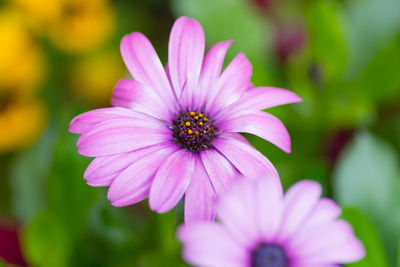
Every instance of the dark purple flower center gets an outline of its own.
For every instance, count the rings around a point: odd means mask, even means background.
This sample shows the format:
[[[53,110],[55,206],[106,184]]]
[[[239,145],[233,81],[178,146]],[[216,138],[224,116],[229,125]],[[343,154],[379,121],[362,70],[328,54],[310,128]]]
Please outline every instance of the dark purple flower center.
[[[289,266],[289,262],[287,258],[284,250],[281,246],[273,244],[268,244],[262,243],[256,247],[251,253],[251,267],[285,267]]]
[[[173,121],[173,134],[175,141],[179,146],[188,150],[196,153],[202,150],[209,148],[213,140],[217,134],[216,129],[213,123],[213,120],[211,119],[202,112],[194,111],[187,111],[185,112],[180,112],[177,117]]]

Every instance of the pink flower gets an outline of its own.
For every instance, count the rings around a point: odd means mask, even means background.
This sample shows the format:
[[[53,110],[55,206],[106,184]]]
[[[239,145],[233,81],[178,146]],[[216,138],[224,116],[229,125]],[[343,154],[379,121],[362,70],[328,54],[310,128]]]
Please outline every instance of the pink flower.
[[[238,132],[244,132],[257,135],[271,142],[286,152],[290,152],[290,138],[283,124],[275,117],[260,110],[279,105],[302,101],[299,97],[290,91],[269,87],[254,88],[250,81],[252,69],[251,64],[243,54],[239,53],[221,74],[224,56],[232,41],[218,43],[203,57],[205,43],[203,29],[197,21],[182,16],[175,23],[170,34],[168,64],[164,69],[152,45],[143,34],[135,32],[125,36],[121,43],[121,51],[123,59],[134,79],[122,79],[116,84],[112,101],[114,107],[94,110],[80,115],[72,120],[69,128],[69,132],[82,134],[77,143],[79,154],[90,157],[96,157],[88,167],[84,176],[88,184],[94,186],[110,186],[107,196],[114,206],[123,206],[132,204],[149,197],[149,203],[152,210],[162,213],[172,209],[185,194],[185,220],[213,220],[215,215],[214,200],[219,193],[224,192],[236,173],[252,176],[265,171],[277,175],[274,167],[263,155],[252,147]]]
[[[280,179],[268,176],[255,180],[243,180],[233,185],[230,191],[223,196],[218,203],[217,214],[220,223],[196,222],[182,226],[178,231],[178,237],[184,244],[183,256],[188,262],[197,266],[214,266],[291,267],[323,267],[334,266],[359,260],[364,257],[365,252],[363,246],[355,236],[351,227],[348,223],[337,218],[341,212],[340,208],[334,201],[321,197],[321,187],[318,183],[311,181],[301,181],[291,187],[283,197]]]

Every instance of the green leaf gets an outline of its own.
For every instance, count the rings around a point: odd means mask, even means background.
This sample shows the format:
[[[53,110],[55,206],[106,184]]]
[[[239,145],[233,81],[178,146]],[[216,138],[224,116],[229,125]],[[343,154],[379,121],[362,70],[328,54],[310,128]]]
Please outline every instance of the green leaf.
[[[397,266],[400,267],[400,243],[399,241],[397,256]]]
[[[49,128],[38,142],[30,148],[18,155],[14,163],[11,168],[10,175],[10,182],[12,190],[13,204],[13,211],[22,223],[29,221],[34,217],[36,213],[44,209],[47,203],[45,186],[47,182],[48,174],[52,160],[54,143],[55,143],[55,134],[53,128]]]
[[[6,265],[5,260],[4,262],[1,256],[0,259],[0,267],[6,267]]]
[[[366,254],[365,258],[358,262],[346,265],[350,267],[376,266],[383,267],[390,266],[387,257],[383,248],[382,243],[371,221],[366,217],[356,208],[343,208],[342,218],[349,222],[353,227],[355,234],[360,240],[363,244],[366,250]]]
[[[69,266],[69,257],[72,249],[70,236],[68,234],[65,230],[65,225],[51,214],[52,213],[44,212],[38,214],[29,226],[22,232],[22,244],[25,257],[30,265],[35,266]]]
[[[348,2],[346,18],[348,22],[349,30],[350,61],[349,76],[357,75],[357,73],[361,72],[367,64],[367,62],[373,58],[377,52],[396,36],[400,31],[400,1],[396,0],[361,0],[353,0]]]
[[[55,216],[56,216],[67,225],[70,233],[79,239],[80,232],[85,227],[90,211],[93,206],[100,189],[93,188],[87,185],[83,178],[84,171],[88,164],[90,159],[79,155],[76,150],[76,146],[75,142],[77,137],[65,131],[59,136],[57,144],[55,148],[53,162],[49,176],[49,208]]]
[[[365,68],[350,84],[349,88],[355,91],[355,95],[359,98],[363,97],[367,97],[375,102],[379,102],[392,99],[398,94],[400,86],[400,76],[398,72],[400,68],[400,56],[398,56],[398,52],[400,49],[400,35],[380,49],[372,59],[365,67]]]
[[[77,138],[65,130],[67,123],[61,116],[52,123],[51,136],[45,135],[41,144],[26,153],[26,156],[16,163],[15,171],[17,179],[15,186],[20,199],[16,198],[18,213],[27,224],[24,234],[23,242],[27,260],[35,266],[70,266],[74,249],[83,238],[82,234],[86,228],[89,214],[99,191],[90,187],[84,182],[83,174],[89,160],[78,155],[75,142]]]
[[[400,192],[398,158],[397,154],[389,145],[373,136],[367,132],[363,132],[356,135],[355,139],[343,153],[334,172],[333,182],[334,194],[338,202],[343,206],[351,206],[355,207],[364,213],[375,225],[384,243],[387,252],[392,263],[395,262],[398,240],[400,229],[398,226],[400,223]]]

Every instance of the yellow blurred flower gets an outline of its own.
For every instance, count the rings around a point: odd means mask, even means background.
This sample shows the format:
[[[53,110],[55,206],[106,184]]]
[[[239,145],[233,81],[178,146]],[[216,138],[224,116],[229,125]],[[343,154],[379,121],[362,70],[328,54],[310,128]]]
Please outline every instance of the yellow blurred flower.
[[[20,102],[7,103],[4,107],[0,106],[0,154],[2,154],[17,149],[21,148],[33,142],[40,136],[47,121],[47,113],[44,104],[38,100],[34,99],[27,102]]]
[[[4,10],[0,12],[0,97],[3,91],[11,90],[18,91],[14,93],[25,95],[23,96],[31,95],[44,79],[45,67],[45,63],[44,56],[40,48],[25,27],[21,18],[17,13],[11,10]]]
[[[8,0],[18,6],[23,13],[29,18],[31,26],[38,31],[46,33],[56,46],[68,52],[85,52],[91,50],[104,43],[110,36],[115,26],[115,10],[108,0],[37,0]]]
[[[45,59],[38,45],[25,27],[22,19],[17,13],[12,10],[0,10],[0,120],[0,153],[4,153],[19,148],[32,142],[39,136],[46,122],[46,114],[44,105],[35,97],[36,91],[43,81],[45,74]]]
[[[124,78],[126,70],[119,55],[119,51],[107,51],[102,53],[90,55],[83,58],[72,68],[71,87],[73,90],[74,95],[84,99],[89,104],[93,106],[106,106],[110,105],[113,88],[119,79]]]

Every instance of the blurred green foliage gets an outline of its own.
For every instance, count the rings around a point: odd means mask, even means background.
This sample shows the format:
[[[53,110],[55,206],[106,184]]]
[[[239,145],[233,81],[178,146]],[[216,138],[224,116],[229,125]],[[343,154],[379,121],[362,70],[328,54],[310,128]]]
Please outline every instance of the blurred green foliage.
[[[197,19],[204,27],[208,49],[217,42],[231,39],[235,41],[229,51],[225,65],[239,52],[244,52],[253,64],[253,82],[255,86],[276,86],[292,90],[303,98],[303,103],[267,110],[279,117],[287,127],[292,137],[292,153],[288,155],[260,138],[246,135],[250,142],[276,165],[285,188],[302,179],[318,180],[323,186],[325,195],[333,198],[344,207],[343,218],[349,221],[367,249],[367,258],[350,266],[400,266],[400,179],[399,164],[400,140],[400,0],[308,0],[298,1],[276,0],[266,9],[255,0],[170,0],[120,1],[111,2],[116,11],[116,27],[109,40],[102,46],[82,54],[63,51],[43,37],[37,38],[47,56],[49,68],[40,96],[47,104],[50,115],[49,123],[40,139],[29,147],[0,156],[0,218],[21,225],[21,245],[26,261],[33,266],[185,266],[180,256],[180,246],[175,237],[175,230],[182,217],[180,209],[159,215],[150,211],[146,202],[131,207],[115,208],[106,200],[106,189],[91,187],[85,184],[83,173],[90,160],[77,154],[75,144],[77,137],[67,132],[67,125],[73,116],[97,106],[107,106],[101,102],[93,104],[81,95],[75,95],[70,81],[74,64],[86,56],[111,50],[118,57],[119,41],[123,35],[132,31],[142,31],[152,42],[164,63],[166,62],[168,37],[174,18],[183,15]],[[301,38],[281,39],[285,30],[299,32]],[[0,1],[0,8],[6,6],[7,1]],[[288,57],[280,57],[278,53],[287,53]]]
[[[345,208],[342,214],[342,218],[351,223],[355,231],[355,233],[360,239],[364,246],[366,250],[366,257],[362,260],[355,263],[349,264],[347,265],[353,267],[372,266],[381,266],[383,267],[390,266],[388,261],[381,241],[373,225],[369,219],[361,212],[355,208]]]
[[[373,137],[370,133],[364,133],[357,134],[353,142],[344,152],[336,168],[333,176],[335,197],[340,205],[356,207],[369,217],[377,226],[385,245],[385,250],[392,260],[395,262],[397,251],[398,238],[393,238],[400,236],[399,228],[400,218],[400,183],[399,179],[400,175],[399,160],[394,150],[384,142]],[[390,213],[390,220],[387,219]]]

